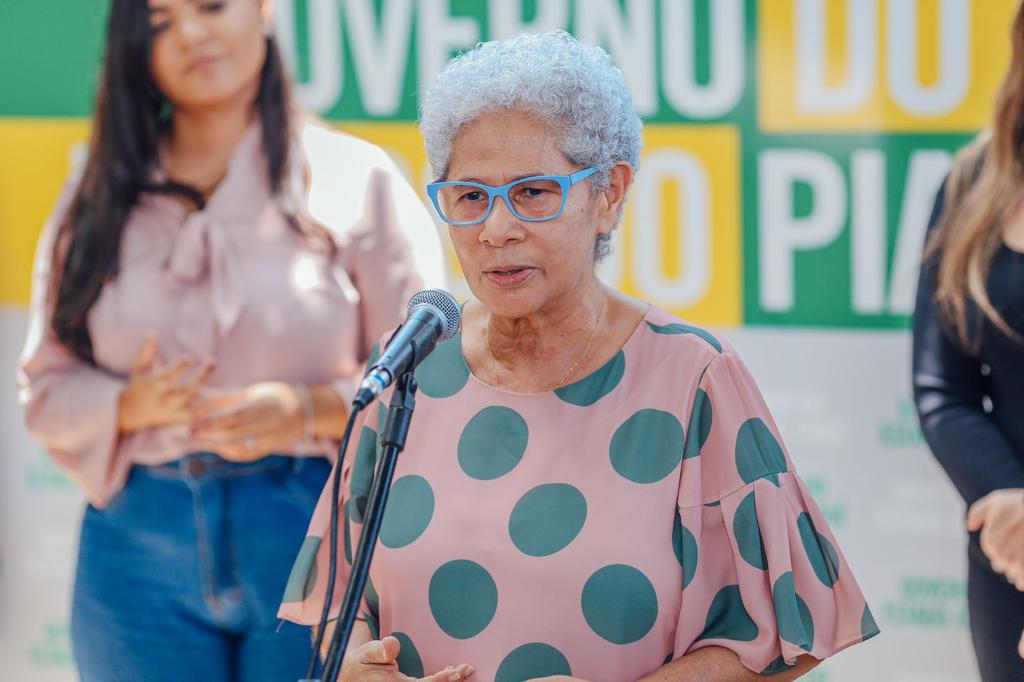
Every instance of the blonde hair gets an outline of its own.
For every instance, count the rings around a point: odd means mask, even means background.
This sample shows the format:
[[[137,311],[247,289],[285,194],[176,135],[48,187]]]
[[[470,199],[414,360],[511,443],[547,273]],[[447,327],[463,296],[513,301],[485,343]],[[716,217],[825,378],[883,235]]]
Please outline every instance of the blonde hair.
[[[1014,19],[1011,36],[1012,54],[1008,72],[997,95],[991,127],[960,151],[946,184],[945,199],[939,223],[926,249],[926,258],[939,253],[935,300],[940,316],[953,327],[961,343],[966,349],[976,352],[980,341],[980,326],[973,335],[968,317],[969,303],[973,303],[997,328],[1018,341],[1024,341],[1008,324],[991,302],[987,288],[993,260],[1003,241],[1003,227],[1019,211],[1024,193],[1024,4]]]

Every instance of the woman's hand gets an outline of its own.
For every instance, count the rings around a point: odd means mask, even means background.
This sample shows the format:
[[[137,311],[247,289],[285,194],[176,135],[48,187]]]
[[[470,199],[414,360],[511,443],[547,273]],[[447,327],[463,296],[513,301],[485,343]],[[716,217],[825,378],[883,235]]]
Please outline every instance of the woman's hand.
[[[345,682],[415,682],[416,678],[409,677],[399,671],[397,660],[401,646],[397,638],[388,636],[381,640],[370,641],[358,647],[347,656],[343,664],[339,679]],[[456,666],[450,666],[432,675],[422,678],[418,682],[460,682],[469,678],[475,669],[467,663]]]
[[[1024,591],[1024,488],[995,490],[974,503],[968,511],[966,524],[969,531],[981,531],[980,544],[982,549],[991,562],[993,569],[1003,574],[1020,590]]]
[[[254,384],[243,390],[207,399],[195,412],[193,424],[193,437],[198,444],[232,461],[252,461],[268,454],[284,451],[305,435],[307,420],[312,417],[304,413],[303,401],[295,386],[283,382],[264,382]]]
[[[187,423],[191,418],[192,410],[200,389],[211,369],[210,365],[202,368],[189,379],[184,381],[185,375],[196,363],[191,358],[183,357],[168,365],[157,366],[158,342],[150,336],[145,341],[133,364],[127,383],[118,400],[118,429],[124,435],[150,428]]]

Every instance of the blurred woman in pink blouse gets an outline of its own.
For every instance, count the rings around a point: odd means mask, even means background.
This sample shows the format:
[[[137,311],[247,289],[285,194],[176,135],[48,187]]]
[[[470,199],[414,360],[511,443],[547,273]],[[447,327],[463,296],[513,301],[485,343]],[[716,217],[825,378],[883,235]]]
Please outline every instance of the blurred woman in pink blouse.
[[[275,614],[283,589],[345,421],[352,384],[375,339],[400,320],[407,297],[420,287],[444,283],[441,251],[430,215],[382,149],[317,125],[294,110],[264,0],[114,0],[109,17],[105,59],[88,159],[82,172],[73,174],[44,230],[36,257],[30,330],[17,377],[28,428],[90,500],[83,523],[70,625],[75,658],[83,680],[281,680],[299,678],[310,647],[307,630],[288,624],[279,629]]]

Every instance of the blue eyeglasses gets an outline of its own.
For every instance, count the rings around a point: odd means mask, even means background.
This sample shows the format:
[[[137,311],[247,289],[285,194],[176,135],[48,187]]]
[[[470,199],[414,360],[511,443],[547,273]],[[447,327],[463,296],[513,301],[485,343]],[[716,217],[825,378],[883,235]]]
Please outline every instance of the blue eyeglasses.
[[[471,226],[485,222],[492,212],[495,197],[501,197],[510,211],[516,218],[528,222],[542,222],[558,218],[564,210],[569,189],[575,184],[597,172],[596,168],[588,167],[570,175],[544,175],[525,178],[498,187],[472,182],[435,182],[427,185],[428,194],[442,220],[453,226]]]

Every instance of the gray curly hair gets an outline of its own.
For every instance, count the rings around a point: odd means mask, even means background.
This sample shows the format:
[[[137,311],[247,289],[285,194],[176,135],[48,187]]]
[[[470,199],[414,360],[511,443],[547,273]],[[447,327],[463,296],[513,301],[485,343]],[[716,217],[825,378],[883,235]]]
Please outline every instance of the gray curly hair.
[[[551,121],[564,131],[563,155],[574,164],[599,169],[589,179],[595,191],[606,189],[610,181],[610,170],[618,161],[627,161],[636,171],[642,146],[642,125],[621,71],[603,48],[585,45],[563,30],[537,35],[522,35],[510,40],[481,43],[474,48],[450,60],[422,100],[420,125],[434,178],[440,180],[446,176],[452,144],[461,127],[486,111],[509,109],[523,110]],[[611,252],[610,235],[600,235],[595,246],[595,261]]]

